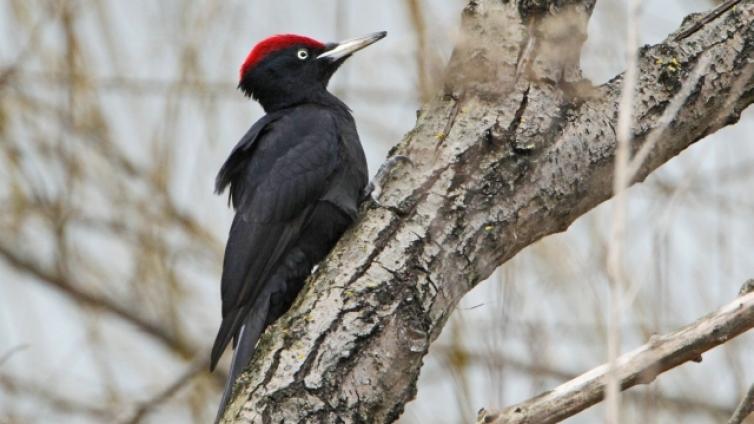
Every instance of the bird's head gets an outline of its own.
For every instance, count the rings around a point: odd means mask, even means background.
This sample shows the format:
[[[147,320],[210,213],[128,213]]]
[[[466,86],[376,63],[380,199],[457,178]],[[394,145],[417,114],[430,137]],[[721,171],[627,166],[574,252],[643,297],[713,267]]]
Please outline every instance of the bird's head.
[[[342,63],[355,52],[385,37],[386,32],[378,32],[337,43],[324,43],[305,36],[290,34],[284,34],[268,37],[254,46],[240,68],[240,77],[238,86],[246,95],[254,98],[268,111],[288,105],[302,102],[326,90],[330,78]]]

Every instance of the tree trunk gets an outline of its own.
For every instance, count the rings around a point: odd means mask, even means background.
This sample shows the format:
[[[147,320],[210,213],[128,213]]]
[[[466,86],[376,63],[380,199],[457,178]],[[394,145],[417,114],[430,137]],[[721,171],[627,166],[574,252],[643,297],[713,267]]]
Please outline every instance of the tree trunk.
[[[249,368],[240,379],[224,418],[225,423],[288,422],[390,422],[397,419],[416,392],[416,382],[424,357],[460,298],[517,252],[546,235],[565,230],[575,219],[611,197],[617,122],[622,76],[596,88],[582,78],[579,66],[580,52],[595,0],[469,0],[462,17],[463,36],[452,54],[443,91],[421,108],[416,125],[390,153],[409,156],[415,165],[402,164],[389,176],[378,206],[370,206],[310,279],[292,309],[267,331]],[[723,126],[737,122],[740,112],[754,100],[754,79],[749,71],[754,55],[754,2],[746,0],[690,33],[682,33],[702,17],[688,17],[678,31],[656,46],[642,48],[639,54],[639,83],[634,101],[632,151],[638,151],[653,130],[662,125],[661,116],[702,58],[711,64],[694,85],[665,132],[636,171],[637,182],[690,145]]]

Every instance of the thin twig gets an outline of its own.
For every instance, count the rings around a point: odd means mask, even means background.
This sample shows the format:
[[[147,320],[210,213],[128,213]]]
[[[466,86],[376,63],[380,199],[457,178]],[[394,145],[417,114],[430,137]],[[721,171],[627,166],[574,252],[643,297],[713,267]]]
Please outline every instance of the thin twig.
[[[617,145],[615,157],[615,167],[613,184],[614,200],[613,212],[607,258],[607,271],[609,282],[608,323],[607,346],[609,362],[606,392],[607,399],[606,422],[610,424],[618,424],[620,413],[620,392],[616,368],[621,342],[620,323],[622,312],[622,292],[625,286],[623,278],[622,260],[627,206],[626,192],[630,181],[629,177],[630,145],[632,138],[633,108],[636,87],[638,80],[638,25],[641,0],[631,0],[628,7],[627,20],[627,69],[625,73],[619,107],[619,113],[617,129]]]
[[[427,36],[427,26],[425,20],[423,7],[419,0],[408,0],[406,4],[416,39],[417,46],[416,57],[419,98],[422,103],[426,102],[429,98],[431,94],[431,85],[429,77],[429,58]]]
[[[12,62],[12,65],[5,68],[0,71],[0,88],[3,88],[19,69],[37,50],[37,45],[39,41],[40,35],[49,26],[49,22],[57,19],[62,11],[62,2],[53,8],[49,15],[42,16],[30,29],[28,38],[20,52]]]
[[[4,389],[5,393],[30,395],[39,400],[36,404],[37,409],[42,409],[48,407],[55,409],[58,413],[87,415],[96,418],[95,422],[110,422],[112,418],[112,411],[105,407],[89,405],[76,399],[70,399],[45,384],[39,384],[29,381],[22,380],[16,377],[5,374],[0,374],[0,386]],[[0,419],[3,424],[5,423]]]
[[[136,314],[114,301],[102,296],[87,292],[60,274],[47,270],[40,264],[28,258],[24,257],[13,249],[0,242],[0,257],[5,259],[7,263],[19,271],[32,275],[39,281],[62,292],[77,302],[88,306],[107,311],[129,323],[145,333],[150,335],[181,356],[187,356],[193,354],[198,348],[174,334],[170,331]]]
[[[123,422],[130,424],[137,424],[150,412],[158,406],[171,398],[174,394],[187,385],[187,383],[201,373],[208,370],[208,365],[209,361],[206,356],[195,362],[188,368],[172,383],[165,388],[150,399],[141,403],[132,416]]]
[[[235,102],[244,102],[245,98],[238,91],[233,83],[228,81],[193,78],[176,81],[166,79],[120,75],[106,76],[94,76],[86,74],[49,70],[42,71],[23,68],[12,69],[13,72],[7,76],[20,86],[29,87],[57,88],[67,86],[69,80],[86,79],[88,85],[95,90],[118,94],[130,97],[165,97],[171,90],[179,90],[181,97],[196,97]],[[349,86],[347,90],[362,99],[366,99],[371,102],[388,103],[392,104],[399,100],[407,101],[411,98],[405,92],[391,87],[371,87]]]
[[[10,349],[4,354],[0,357],[0,366],[1,366],[7,361],[15,354],[28,348],[30,346],[27,344],[21,344]]]
[[[753,413],[754,413],[754,385],[752,385],[744,397],[739,404],[730,420],[729,419],[728,424],[739,424],[743,423],[745,419]]]

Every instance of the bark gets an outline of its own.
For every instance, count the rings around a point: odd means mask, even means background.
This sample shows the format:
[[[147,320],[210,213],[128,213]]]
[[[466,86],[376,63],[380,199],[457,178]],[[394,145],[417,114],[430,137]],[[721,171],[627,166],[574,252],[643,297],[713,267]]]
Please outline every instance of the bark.
[[[382,206],[365,208],[359,222],[349,231],[314,274],[290,311],[264,334],[249,369],[240,378],[224,418],[224,423],[289,422],[392,422],[416,393],[416,382],[424,357],[460,298],[507,259],[544,236],[564,230],[576,219],[611,196],[621,75],[597,88],[581,78],[579,58],[594,0],[527,0],[511,1],[471,0],[462,13],[463,35],[448,64],[445,89],[419,111],[416,127],[390,153],[410,157],[415,165],[401,164],[389,177],[380,199]],[[665,42],[640,50],[640,81],[635,101],[632,150],[640,147],[703,54],[714,64],[693,88],[667,131],[635,173],[638,182],[693,143],[721,127],[736,122],[741,111],[754,100],[754,78],[739,78],[754,53],[754,2],[747,0],[676,42],[672,33]],[[701,17],[688,17],[679,32]]]
[[[717,311],[673,333],[660,336],[654,336],[644,345],[619,357],[616,362],[616,373],[622,390],[641,384],[649,384],[660,374],[689,361],[701,362],[703,353],[730,340],[754,327],[754,291],[743,295]],[[477,421],[480,424],[505,424],[528,423],[546,424],[559,422],[599,402],[604,398],[609,364],[604,364],[547,392],[519,404],[511,406],[499,412],[480,411]],[[751,401],[745,399],[742,404],[749,408]],[[740,408],[743,417],[751,411]]]

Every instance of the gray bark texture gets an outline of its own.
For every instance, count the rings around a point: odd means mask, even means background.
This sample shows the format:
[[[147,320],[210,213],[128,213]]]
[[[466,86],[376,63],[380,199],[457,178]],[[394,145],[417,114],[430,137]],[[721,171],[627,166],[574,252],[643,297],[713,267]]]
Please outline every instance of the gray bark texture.
[[[548,234],[564,231],[577,218],[611,197],[621,75],[596,88],[582,78],[578,62],[594,0],[470,0],[462,13],[462,35],[448,65],[444,90],[422,107],[416,125],[390,153],[408,156],[415,164],[400,164],[385,182],[379,206],[364,207],[360,221],[347,233],[310,279],[291,310],[265,333],[249,368],[239,380],[223,421],[227,423],[393,422],[415,395],[422,360],[461,297],[517,252]],[[735,123],[743,109],[754,101],[754,79],[747,70],[754,59],[754,0],[745,0],[688,35],[681,33],[703,17],[692,15],[662,43],[639,51],[639,80],[633,110],[633,152],[639,149],[702,56],[711,63],[635,175],[638,181],[700,139],[726,125]]]

